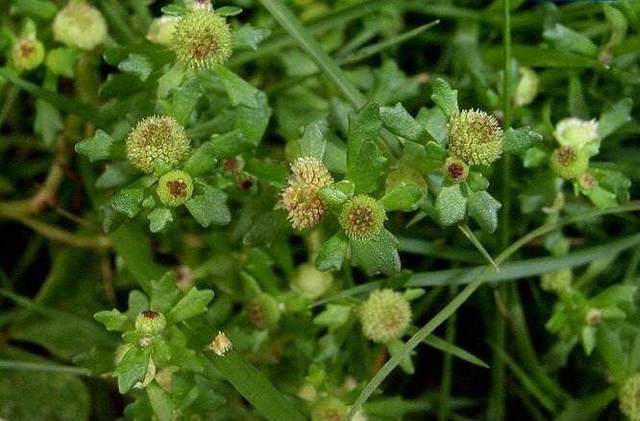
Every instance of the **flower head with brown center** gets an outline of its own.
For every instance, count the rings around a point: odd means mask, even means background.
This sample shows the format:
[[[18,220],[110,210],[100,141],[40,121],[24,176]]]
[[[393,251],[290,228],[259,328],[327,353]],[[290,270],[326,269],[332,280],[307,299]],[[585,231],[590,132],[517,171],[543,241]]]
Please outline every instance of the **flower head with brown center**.
[[[126,142],[126,151],[128,160],[136,167],[147,174],[153,172],[157,160],[174,167],[188,157],[190,150],[190,141],[183,127],[173,117],[153,116],[141,120],[128,136]]]
[[[372,292],[367,300],[362,305],[359,312],[359,317],[362,324],[363,334],[368,338],[375,342],[382,343],[387,343],[402,336],[405,332],[411,320],[412,315],[409,303],[403,295],[390,289],[383,289]]]
[[[584,149],[577,149],[572,146],[562,146],[555,150],[551,156],[551,168],[555,174],[564,179],[574,179],[585,173],[587,171],[589,163],[589,157]]]
[[[482,111],[476,110],[464,110],[452,117],[448,124],[447,129],[449,140],[449,149],[450,155],[463,161],[469,165],[489,165],[501,156],[503,148],[503,132],[499,124],[495,118]]]
[[[288,213],[288,218],[294,229],[303,230],[317,225],[322,219],[326,212],[326,207],[318,193],[320,189],[333,183],[333,179],[327,169],[321,161],[315,158],[307,157],[302,157],[291,163],[291,172],[287,181],[288,185],[283,191],[281,195],[281,204]]]
[[[175,207],[183,204],[190,198],[193,192],[193,182],[191,176],[185,172],[180,170],[172,170],[160,177],[156,191],[161,202],[168,206]]]
[[[232,37],[230,28],[225,18],[214,11],[203,8],[196,8],[179,19],[175,27],[171,44],[171,48],[176,55],[178,62],[187,68],[199,70],[204,69],[210,69],[227,61],[232,52]]]
[[[386,217],[384,206],[378,200],[366,195],[357,195],[344,204],[339,216],[339,221],[347,236],[354,240],[367,240],[379,233],[383,228]]]

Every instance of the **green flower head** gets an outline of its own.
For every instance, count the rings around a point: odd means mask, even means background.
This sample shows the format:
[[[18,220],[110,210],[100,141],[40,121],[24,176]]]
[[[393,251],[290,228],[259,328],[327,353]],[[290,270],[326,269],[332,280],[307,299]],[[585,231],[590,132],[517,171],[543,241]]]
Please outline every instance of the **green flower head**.
[[[161,313],[151,310],[145,310],[138,314],[135,322],[135,326],[138,331],[146,335],[155,335],[161,333],[165,329],[166,325],[166,320],[165,316]]]
[[[499,124],[495,118],[482,111],[476,110],[464,110],[451,118],[447,127],[449,142],[449,149],[450,155],[463,161],[469,165],[488,165],[495,161],[501,156],[503,148],[503,132]]]
[[[640,373],[636,373],[627,379],[623,384],[619,394],[619,406],[621,411],[632,421],[640,421]]]
[[[468,165],[463,161],[459,159],[455,158],[448,158],[444,165],[444,172],[447,178],[451,181],[455,183],[461,183],[465,181],[468,177],[469,169]]]
[[[188,157],[190,150],[190,141],[183,127],[172,117],[151,116],[140,121],[134,129],[128,136],[126,143],[127,158],[137,168],[146,173],[153,173],[155,161],[160,161],[174,167]]]
[[[271,330],[276,327],[280,318],[281,314],[278,302],[273,296],[265,293],[260,293],[255,298],[248,302],[246,309],[248,318],[255,327],[259,329],[267,329]]]
[[[171,48],[175,54],[178,62],[185,67],[196,70],[209,69],[226,62],[232,53],[232,37],[230,28],[224,17],[211,10],[196,9],[181,17],[175,27],[171,44]]]
[[[99,10],[90,5],[85,0],[71,0],[56,16],[53,23],[53,33],[56,40],[61,42],[70,47],[76,47],[85,50],[91,50],[104,42],[107,36],[107,26],[103,17]]]
[[[554,151],[551,157],[551,168],[555,174],[564,179],[574,179],[585,173],[587,171],[589,163],[589,157],[584,149],[577,149],[572,146],[562,146]]]
[[[339,216],[339,222],[348,237],[355,240],[367,240],[379,233],[383,228],[386,215],[384,207],[378,200],[366,195],[357,195],[344,204]]]
[[[16,40],[12,46],[10,60],[11,64],[18,70],[25,71],[31,70],[37,68],[43,62],[45,55],[45,49],[42,43],[37,39],[33,37],[25,37]]]
[[[364,336],[375,342],[382,343],[386,343],[399,338],[403,335],[408,327],[412,317],[410,305],[406,298],[401,294],[390,289],[384,289],[373,291],[362,305],[359,312],[359,316],[362,326]]]
[[[173,170],[168,172],[160,177],[156,191],[162,204],[172,207],[176,207],[182,205],[192,196],[193,190],[193,184],[192,177],[187,173],[181,170]]]

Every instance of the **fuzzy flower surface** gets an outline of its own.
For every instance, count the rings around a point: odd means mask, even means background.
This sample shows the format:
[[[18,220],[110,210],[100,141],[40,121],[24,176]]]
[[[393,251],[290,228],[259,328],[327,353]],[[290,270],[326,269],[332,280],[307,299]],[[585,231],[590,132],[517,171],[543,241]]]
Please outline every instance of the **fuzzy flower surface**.
[[[379,233],[383,228],[386,217],[385,209],[381,202],[369,196],[363,195],[357,195],[345,203],[339,215],[339,222],[348,237],[354,240],[367,240]]]
[[[100,11],[83,0],[71,0],[56,16],[53,23],[53,33],[56,40],[70,47],[76,47],[85,50],[91,50],[104,42],[107,36],[107,26],[105,20]]]
[[[503,132],[499,124],[495,118],[480,110],[465,110],[452,117],[448,124],[447,129],[449,140],[449,151],[452,156],[461,160],[470,165],[488,165],[497,160],[501,156],[503,148]]]
[[[192,196],[193,190],[193,182],[191,176],[182,170],[172,170],[160,177],[156,192],[161,202],[166,205],[172,207],[176,207],[183,204]]]
[[[319,190],[333,183],[333,179],[327,169],[321,161],[315,158],[307,157],[302,157],[297,159],[291,165],[291,172],[287,181],[288,185],[281,194],[281,204],[288,214],[288,218],[293,228],[299,230],[303,230],[317,225],[323,218],[327,210],[326,206],[319,196]]]
[[[598,138],[598,123],[595,119],[589,120],[584,120],[573,117],[561,120],[557,124],[553,134],[560,145],[573,147],[577,149],[581,149],[591,143],[595,142]]]
[[[232,37],[230,28],[225,18],[212,10],[196,9],[183,16],[177,23],[174,30],[171,44],[171,48],[180,64],[187,68],[196,70],[209,69],[226,62],[232,53]]]
[[[153,172],[155,161],[161,161],[174,167],[188,157],[190,150],[190,141],[183,127],[172,117],[151,116],[140,121],[128,137],[126,141],[126,151],[128,160],[136,167],[147,174]]]
[[[11,63],[16,69],[26,71],[37,68],[43,61],[45,56],[45,49],[42,43],[37,39],[33,37],[27,37],[16,40],[12,46],[10,60]]]
[[[136,329],[145,334],[151,335],[155,335],[161,333],[165,329],[166,325],[166,320],[165,316],[161,313],[151,310],[145,310],[140,313],[137,317],[135,323]]]
[[[359,314],[364,336],[375,342],[382,343],[386,343],[399,338],[403,335],[408,327],[412,317],[410,305],[406,298],[401,294],[390,289],[384,289],[373,291],[362,305]]]
[[[621,411],[632,421],[640,421],[640,373],[636,373],[624,382],[619,394],[619,406]]]

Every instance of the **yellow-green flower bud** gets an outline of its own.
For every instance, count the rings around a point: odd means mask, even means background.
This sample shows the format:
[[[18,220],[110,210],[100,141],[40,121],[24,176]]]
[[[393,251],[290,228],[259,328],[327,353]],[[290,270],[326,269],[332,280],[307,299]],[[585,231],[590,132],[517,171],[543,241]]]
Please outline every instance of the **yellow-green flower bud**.
[[[287,180],[288,186],[281,192],[281,205],[287,211],[289,220],[293,228],[299,230],[310,228],[320,223],[325,214],[327,209],[324,203],[318,195],[320,189],[333,183],[333,179],[324,164],[319,159],[308,157],[303,157],[298,159],[291,164],[291,173]]]
[[[53,25],[53,33],[56,40],[61,42],[70,47],[75,47],[86,50],[91,50],[100,44],[104,42],[107,36],[107,26],[103,17],[99,10],[90,5],[84,0],[72,0],[56,15]]]
[[[246,309],[248,318],[256,328],[273,330],[277,325],[281,315],[279,304],[273,296],[265,293],[261,293],[247,303]]]
[[[587,173],[583,173],[585,174],[581,174],[578,178],[578,183],[581,188],[586,191],[589,191],[593,189],[598,186],[598,182],[596,178],[591,174]]]
[[[227,61],[232,52],[232,38],[231,31],[226,19],[212,10],[193,10],[180,18],[174,30],[171,47],[175,54],[178,62],[185,67],[198,70],[203,69],[210,69]]]
[[[331,397],[327,397],[317,402],[313,407],[311,413],[311,421],[341,421],[345,420],[349,410],[348,406],[338,399]]]
[[[168,46],[172,41],[174,30],[179,18],[172,16],[161,16],[161,17],[154,19],[149,27],[146,38],[153,43]]]
[[[561,120],[557,124],[554,132],[554,136],[561,146],[569,146],[577,149],[581,149],[585,146],[597,140],[598,138],[598,123],[595,119],[589,120],[583,120],[573,117]]]
[[[331,272],[324,272],[317,270],[313,264],[305,263],[298,266],[296,273],[291,283],[292,289],[301,293],[303,296],[312,300],[316,299],[326,293],[331,288],[333,281],[333,276]]]
[[[601,310],[597,308],[590,308],[585,314],[584,321],[586,325],[591,326],[595,326],[599,325],[602,320],[603,316]]]
[[[160,333],[165,329],[166,325],[166,320],[165,316],[161,313],[151,310],[145,310],[138,314],[135,323],[136,330],[143,334],[148,335],[156,335]]]
[[[536,73],[531,68],[525,67],[520,67],[519,72],[520,77],[513,97],[514,106],[523,106],[532,102],[537,95],[539,88],[539,79]]]
[[[162,162],[172,167],[177,165],[189,156],[190,148],[190,141],[183,127],[172,117],[151,116],[140,121],[128,136],[126,143],[127,158],[137,168],[146,173],[153,172],[156,161]]]
[[[172,207],[176,207],[181,205],[191,198],[193,191],[193,182],[191,176],[187,173],[181,170],[172,170],[161,176],[158,182],[156,192],[161,202],[165,205]]]
[[[393,340],[398,339],[403,335],[408,327],[412,317],[410,305],[406,298],[401,294],[390,289],[374,290],[362,305],[359,312],[359,316],[362,326],[364,336],[375,342],[382,343],[387,343]]]
[[[348,237],[355,240],[367,240],[379,233],[383,228],[386,215],[384,207],[378,200],[366,195],[357,195],[346,202],[343,206],[339,216],[339,222]]]
[[[636,373],[625,381],[619,393],[619,406],[621,411],[632,421],[640,421],[640,373]]]
[[[555,150],[551,156],[551,168],[555,174],[564,179],[574,179],[585,173],[587,171],[589,163],[589,157],[584,149],[577,149],[571,146],[562,146]]]
[[[43,44],[37,39],[33,37],[25,37],[16,40],[13,45],[11,51],[10,63],[18,70],[23,71],[31,70],[37,68],[43,62],[45,55],[45,50]]]
[[[468,165],[463,161],[459,159],[455,158],[448,158],[444,165],[444,172],[447,178],[451,181],[455,183],[462,183],[467,179],[469,171]]]
[[[448,124],[447,128],[449,143],[449,149],[450,155],[463,161],[469,165],[488,165],[495,161],[501,156],[503,149],[503,132],[499,124],[495,118],[482,111],[476,110],[465,110],[452,117]]]

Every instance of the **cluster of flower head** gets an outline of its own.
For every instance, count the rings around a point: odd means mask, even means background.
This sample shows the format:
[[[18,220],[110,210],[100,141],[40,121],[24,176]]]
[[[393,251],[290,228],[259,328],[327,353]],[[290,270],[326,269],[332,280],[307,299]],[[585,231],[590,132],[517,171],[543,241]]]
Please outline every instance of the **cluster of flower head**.
[[[86,50],[91,50],[100,44],[104,42],[107,36],[107,25],[101,13],[95,8],[83,0],[71,0],[56,16],[53,23],[53,33],[56,40],[61,42],[70,47],[74,47]]]
[[[281,194],[281,204],[288,213],[288,218],[294,229],[303,230],[315,226],[321,221],[325,214],[327,209],[324,203],[319,196],[319,190],[333,183],[333,179],[327,169],[321,161],[315,158],[307,157],[302,157],[291,163],[291,172],[287,181],[288,185]]]
[[[495,118],[480,110],[464,110],[451,118],[448,124],[447,129],[449,141],[449,151],[451,156],[461,160],[469,165],[487,165],[497,160],[501,156],[503,149],[503,132],[499,124]]]
[[[207,8],[194,8],[178,20],[173,29],[171,48],[175,54],[178,62],[186,68],[198,70],[203,69],[210,69],[227,61],[232,52],[232,34],[225,18],[214,11]]]
[[[141,120],[128,136],[126,143],[126,149],[127,157],[134,166],[146,173],[152,173],[157,162],[162,162],[172,167],[176,166],[189,156],[190,148],[190,141],[183,127],[173,117],[153,116]]]
[[[380,343],[386,343],[399,338],[404,334],[409,325],[412,315],[410,305],[406,298],[402,294],[389,289],[383,289],[372,292],[360,308],[359,315],[364,335],[372,341]]]

